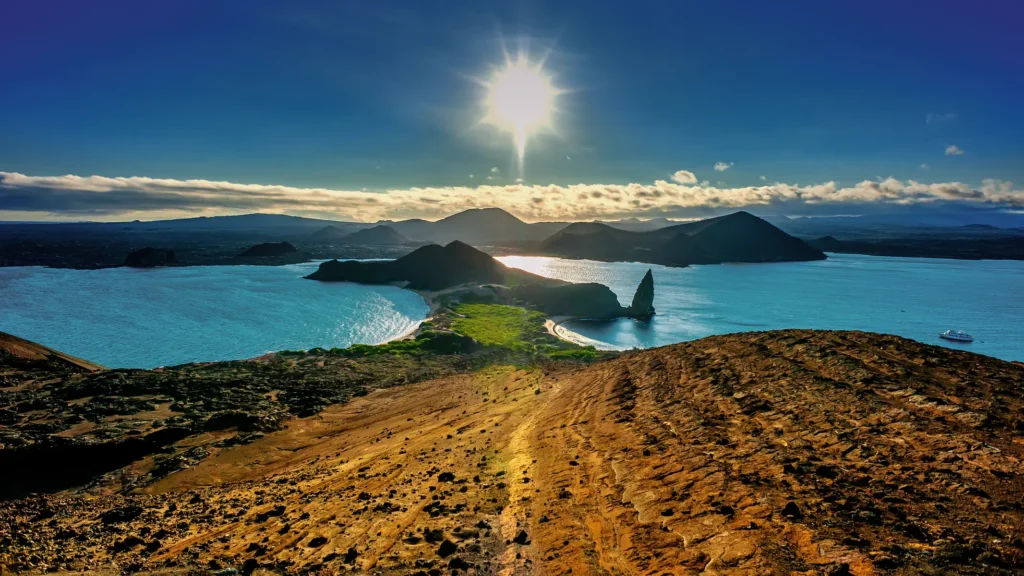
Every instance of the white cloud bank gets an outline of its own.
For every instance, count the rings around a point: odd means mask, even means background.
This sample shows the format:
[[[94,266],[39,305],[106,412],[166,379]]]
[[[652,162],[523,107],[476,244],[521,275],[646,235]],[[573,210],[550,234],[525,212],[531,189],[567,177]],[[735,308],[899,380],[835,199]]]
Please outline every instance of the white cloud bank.
[[[907,205],[952,201],[996,208],[1024,209],[1024,190],[1014,188],[1011,182],[988,179],[979,188],[956,182],[930,184],[889,178],[878,181],[867,180],[844,188],[832,182],[804,186],[781,183],[731,188],[656,180],[653,184],[495,185],[397,189],[378,193],[371,192],[195,180],[160,179],[143,177],[63,176],[32,176],[0,171],[0,216],[7,219],[106,219],[157,218],[254,212],[269,212],[325,217],[365,222],[416,217],[437,218],[470,208],[500,207],[527,220],[583,220],[632,216],[679,215],[703,210],[771,207],[790,212],[835,212],[837,206],[888,204]]]

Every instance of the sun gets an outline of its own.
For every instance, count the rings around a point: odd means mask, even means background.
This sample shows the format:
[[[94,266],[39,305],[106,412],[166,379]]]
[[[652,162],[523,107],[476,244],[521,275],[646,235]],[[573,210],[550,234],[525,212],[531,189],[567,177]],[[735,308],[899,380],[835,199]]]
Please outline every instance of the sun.
[[[512,134],[520,165],[522,167],[528,138],[540,131],[551,127],[556,97],[560,93],[543,71],[543,64],[533,64],[525,57],[520,56],[517,60],[507,59],[504,67],[496,71],[489,81],[483,82],[488,90],[486,102],[487,114],[484,120]]]

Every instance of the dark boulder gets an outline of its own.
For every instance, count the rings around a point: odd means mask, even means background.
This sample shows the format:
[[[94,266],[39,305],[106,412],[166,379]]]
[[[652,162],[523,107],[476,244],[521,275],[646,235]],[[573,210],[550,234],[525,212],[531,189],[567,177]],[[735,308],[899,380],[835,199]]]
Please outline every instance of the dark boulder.
[[[100,520],[105,524],[111,524],[127,522],[133,520],[142,514],[143,510],[140,506],[133,505],[112,509],[100,514]]]
[[[125,266],[143,268],[172,265],[177,263],[177,259],[173,250],[146,247],[136,251],[131,252],[125,259]]]
[[[442,558],[445,558],[453,554],[457,551],[457,547],[452,541],[445,539],[441,544],[437,550],[436,554]]]
[[[234,428],[240,431],[246,432],[259,431],[264,432],[275,431],[281,428],[279,417],[258,413],[252,413],[241,410],[224,410],[213,414],[205,421],[203,428],[208,431],[216,431]]]
[[[650,268],[643,278],[634,295],[630,308],[632,315],[637,318],[648,318],[656,313],[653,305],[654,295],[654,284],[652,271]]]

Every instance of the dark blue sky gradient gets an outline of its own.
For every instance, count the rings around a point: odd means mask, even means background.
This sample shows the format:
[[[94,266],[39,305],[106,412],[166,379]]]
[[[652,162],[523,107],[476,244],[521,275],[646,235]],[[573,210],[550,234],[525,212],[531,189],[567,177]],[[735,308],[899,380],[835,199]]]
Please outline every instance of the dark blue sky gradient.
[[[474,184],[495,165],[510,182],[513,153],[510,138],[477,126],[482,89],[470,80],[501,61],[501,38],[514,49],[524,37],[535,57],[550,49],[547,65],[559,86],[572,90],[560,99],[559,134],[530,143],[526,177],[528,183],[647,183],[684,168],[700,178],[737,187],[767,180],[806,184],[834,179],[844,184],[875,177],[977,183],[984,178],[1024,181],[1024,7],[1016,1],[708,2],[459,2],[67,1],[6,1],[0,8],[0,170],[43,175],[65,174],[207,179],[353,189]],[[954,114],[956,119],[927,123],[928,114]],[[723,174],[711,170],[718,160],[736,164]],[[950,144],[967,151],[961,156],[943,155]]]

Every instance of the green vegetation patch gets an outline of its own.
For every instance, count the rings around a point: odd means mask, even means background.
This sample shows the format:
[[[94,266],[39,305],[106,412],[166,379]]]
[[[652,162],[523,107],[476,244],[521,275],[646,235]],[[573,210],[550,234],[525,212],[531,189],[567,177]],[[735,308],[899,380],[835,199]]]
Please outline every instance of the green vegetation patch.
[[[436,354],[459,354],[473,352],[477,345],[471,338],[451,332],[442,332],[430,330],[425,330],[414,339],[393,341],[379,345],[356,344],[343,349],[335,349],[330,352],[350,357],[360,357],[386,355],[420,355],[428,352]]]
[[[556,360],[565,360],[590,361],[599,357],[600,353],[592,346],[585,346],[553,351],[548,354],[549,358]]]
[[[474,339],[484,345],[508,348],[518,352],[531,352],[536,350],[537,345],[550,338],[544,326],[546,318],[542,313],[513,306],[494,304],[459,304],[453,308],[458,317],[454,318],[451,326],[454,331]]]
[[[422,331],[415,339],[397,340],[378,345],[355,344],[345,348],[322,349],[316,348],[309,351],[284,351],[279,354],[283,358],[302,358],[306,356],[338,356],[355,359],[364,358],[405,356],[415,359],[428,355],[461,355],[483,352],[473,356],[482,365],[497,362],[507,362],[519,366],[530,366],[549,359],[566,361],[587,362],[603,357],[604,353],[597,351],[591,346],[581,347],[552,336],[545,328],[546,317],[543,313],[516,306],[480,302],[464,303],[454,304],[431,322],[425,322]]]

